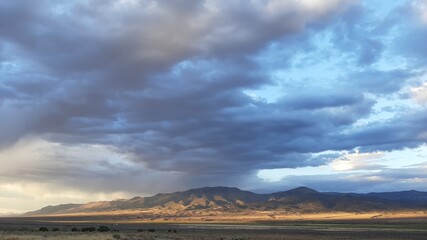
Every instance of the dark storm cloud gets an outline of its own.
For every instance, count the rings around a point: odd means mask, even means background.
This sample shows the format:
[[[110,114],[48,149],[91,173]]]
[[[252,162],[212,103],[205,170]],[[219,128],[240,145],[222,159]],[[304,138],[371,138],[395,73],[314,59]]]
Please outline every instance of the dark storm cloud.
[[[378,122],[360,129],[353,129],[353,124],[371,115],[376,99],[366,93],[375,95],[392,94],[400,90],[412,73],[401,70],[374,70],[370,68],[382,55],[384,48],[380,38],[367,37],[371,24],[363,28],[364,10],[360,6],[348,8],[350,0],[309,7],[296,1],[255,1],[243,4],[239,1],[139,1],[120,4],[116,1],[79,1],[66,4],[55,1],[12,1],[0,3],[0,44],[3,48],[1,62],[15,65],[13,72],[0,69],[0,147],[7,147],[26,136],[35,135],[67,145],[86,143],[114,146],[115,150],[128,154],[133,161],[157,172],[175,173],[181,185],[198,179],[201,184],[220,178],[228,181],[263,168],[318,166],[326,163],[336,156],[315,157],[310,154],[330,150],[350,150],[357,147],[374,150],[389,150],[416,146],[426,141],[416,134],[425,131],[423,112],[417,112],[410,116],[392,119],[384,125]],[[278,54],[270,59],[291,58],[299,52],[310,51],[310,33],[336,31],[332,43],[337,50],[352,56],[352,61],[360,68],[334,82],[324,82],[327,86],[304,84],[302,78],[283,85],[283,94],[275,103],[249,96],[246,92],[275,84],[265,65],[256,60],[259,54],[275,45],[286,48],[288,42],[296,51],[283,51],[283,56]],[[54,178],[60,173],[69,171],[71,176],[85,168],[66,165],[60,165],[27,174]],[[102,169],[79,173],[102,176]]]
[[[372,124],[351,133],[351,140],[348,135],[344,135],[339,139],[344,148],[349,145],[353,145],[355,144],[361,146],[366,151],[370,151],[381,150],[385,151],[396,150],[400,150],[407,147],[412,148],[419,146],[427,141],[427,135],[425,134],[427,130],[424,123],[427,121],[427,112],[426,110],[418,112],[405,114],[405,115],[396,117],[391,120],[382,122],[381,124]]]

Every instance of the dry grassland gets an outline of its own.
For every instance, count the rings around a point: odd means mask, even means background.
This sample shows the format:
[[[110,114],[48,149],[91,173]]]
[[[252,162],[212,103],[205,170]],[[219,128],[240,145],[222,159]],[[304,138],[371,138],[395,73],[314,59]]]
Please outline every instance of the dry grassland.
[[[354,213],[335,212],[331,213],[317,213],[295,214],[272,212],[258,212],[250,214],[246,212],[235,212],[218,214],[194,211],[182,216],[168,216],[164,213],[141,211],[117,211],[100,213],[95,216],[91,214],[63,215],[27,218],[0,218],[0,240],[155,240],[308,240],[427,240],[427,212],[419,211]],[[70,231],[75,227],[80,228],[92,226],[97,228],[101,225],[106,225],[115,232],[101,233],[97,232],[87,233]],[[40,232],[39,227],[46,227],[50,230],[57,228],[58,232]],[[156,229],[149,233],[148,229]]]
[[[167,223],[192,223],[215,222],[219,223],[245,222],[260,222],[269,221],[273,222],[280,221],[304,221],[341,220],[358,220],[381,219],[408,219],[427,218],[427,211],[420,211],[368,212],[357,213],[341,212],[315,213],[295,213],[272,211],[244,211],[228,212],[221,211],[219,212],[202,210],[188,211],[177,213],[150,209],[148,210],[133,210],[89,213],[69,214],[61,214],[45,216],[34,216],[37,217],[59,218],[71,220],[75,219],[95,221],[103,222],[110,221],[125,223],[142,223],[146,222]]]

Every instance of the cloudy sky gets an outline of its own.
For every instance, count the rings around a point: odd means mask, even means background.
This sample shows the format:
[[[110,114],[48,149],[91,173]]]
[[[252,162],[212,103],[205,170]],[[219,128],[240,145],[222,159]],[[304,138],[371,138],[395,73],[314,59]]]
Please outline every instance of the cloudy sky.
[[[49,204],[73,203],[147,195],[197,187],[225,185],[260,192],[278,191],[304,185],[322,191],[367,192],[416,189],[427,191],[427,1],[341,0],[81,0],[72,1],[41,0],[0,1],[0,212],[32,210]]]

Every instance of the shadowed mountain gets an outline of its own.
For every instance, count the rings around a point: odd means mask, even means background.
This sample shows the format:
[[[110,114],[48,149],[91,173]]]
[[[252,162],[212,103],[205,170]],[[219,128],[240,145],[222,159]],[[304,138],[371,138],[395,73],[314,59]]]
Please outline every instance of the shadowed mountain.
[[[408,203],[414,202],[418,202],[427,206],[427,192],[423,192],[411,190],[411,191],[390,192],[376,193],[369,193],[365,195],[378,198],[392,200],[403,202],[410,202]]]
[[[36,211],[28,212],[24,214],[26,215],[44,215],[55,214],[66,211],[66,210],[76,208],[83,205],[84,204],[59,204],[61,205],[52,206],[50,205],[42,208]]]
[[[229,187],[203,187],[205,188],[192,189],[182,192],[166,193],[162,193],[149,197],[136,197],[126,200],[102,201],[83,204],[66,204],[55,206],[48,206],[36,211],[26,213],[25,216],[77,213],[104,212],[108,212],[120,210],[128,210],[158,208],[177,212],[191,210],[196,210],[241,211],[245,210],[252,211],[282,210],[292,212],[324,212],[337,211],[356,212],[384,210],[416,209],[425,206],[427,193],[414,191],[400,192],[359,194],[347,193],[322,193],[306,187],[301,187],[281,192],[277,192],[269,194],[260,194]]]

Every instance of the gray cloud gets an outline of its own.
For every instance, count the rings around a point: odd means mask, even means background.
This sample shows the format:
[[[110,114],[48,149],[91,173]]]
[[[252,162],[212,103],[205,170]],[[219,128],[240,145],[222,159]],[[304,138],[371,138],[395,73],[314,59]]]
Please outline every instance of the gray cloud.
[[[41,177],[44,182],[62,175],[63,184],[70,184],[67,176],[80,176],[82,180],[75,184],[82,185],[95,177],[99,177],[98,188],[111,188],[111,181],[102,184],[107,178],[118,179],[115,185],[118,189],[131,179],[150,183],[163,174],[177,186],[204,184],[235,183],[235,178],[244,184],[244,174],[252,174],[263,168],[292,168],[323,165],[336,156],[315,157],[311,154],[331,150],[350,150],[360,146],[363,151],[392,150],[418,146],[426,141],[417,134],[425,130],[425,110],[419,111],[382,122],[374,122],[360,129],[353,126],[357,121],[371,116],[378,98],[395,94],[408,84],[408,79],[414,76],[412,70],[398,68],[390,70],[374,68],[389,46],[383,40],[395,22],[390,22],[386,25],[370,21],[366,9],[349,1],[337,1],[315,7],[306,6],[298,1],[256,1],[244,4],[238,1],[138,1],[133,5],[120,4],[114,1],[79,1],[67,4],[54,1],[35,2],[22,0],[0,3],[0,119],[0,147],[6,149],[24,137],[35,136],[66,145],[95,144],[113,147],[114,151],[127,155],[123,161],[135,165],[118,170],[114,164],[89,170],[76,165],[65,158],[59,158],[60,163],[21,173],[24,178]],[[277,83],[271,73],[276,69],[305,71],[305,65],[324,58],[333,60],[334,54],[315,55],[324,45],[315,43],[316,36],[327,35],[332,32],[334,37],[327,39],[345,62],[347,73],[332,80],[313,75],[314,80],[297,79],[280,84],[283,90],[277,101],[270,102],[247,95],[246,90],[258,90]],[[294,59],[305,54],[311,54],[316,58],[294,65]]]

